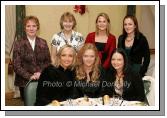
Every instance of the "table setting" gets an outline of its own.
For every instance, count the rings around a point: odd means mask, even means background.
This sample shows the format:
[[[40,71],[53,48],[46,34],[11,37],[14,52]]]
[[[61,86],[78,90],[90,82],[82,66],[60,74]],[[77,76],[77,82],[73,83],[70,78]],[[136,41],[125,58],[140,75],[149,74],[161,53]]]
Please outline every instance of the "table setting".
[[[124,100],[118,96],[113,96],[111,99],[110,97],[106,95],[107,96],[96,98],[89,98],[86,96],[80,98],[74,99],[67,99],[66,101],[58,102],[57,100],[51,101],[53,102],[48,105],[49,106],[100,106],[104,105],[109,106],[147,106],[147,104],[143,102],[139,101],[128,101]]]

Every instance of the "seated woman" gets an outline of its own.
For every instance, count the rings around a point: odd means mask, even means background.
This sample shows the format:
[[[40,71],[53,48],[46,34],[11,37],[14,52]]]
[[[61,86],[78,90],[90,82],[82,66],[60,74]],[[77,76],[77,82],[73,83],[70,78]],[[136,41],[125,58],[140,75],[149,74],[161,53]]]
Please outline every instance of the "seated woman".
[[[57,54],[57,60],[55,64],[53,65],[48,66],[41,74],[40,78],[38,82],[37,90],[36,99],[35,105],[39,106],[44,105],[46,105],[50,103],[54,100],[61,101],[63,101],[67,99],[72,97],[73,91],[73,87],[71,86],[66,86],[67,81],[68,83],[71,82],[72,84],[74,77],[75,79],[75,73],[74,68],[76,60],[76,52],[74,48],[72,46],[68,45],[64,45],[59,51]]]
[[[123,49],[117,48],[119,49],[114,50],[111,56],[111,64],[110,68],[107,73],[106,76],[106,81],[103,81],[103,95],[108,95],[111,97],[114,95],[118,95],[124,99],[124,100],[135,101],[144,101],[145,99],[144,87],[143,82],[140,75],[132,70],[128,64],[128,59],[126,55],[126,54]]]
[[[76,68],[76,81],[74,83],[75,91],[76,89],[75,95],[79,95],[76,97],[81,97],[85,96],[92,97],[92,98],[99,97],[101,92],[101,83],[104,78],[104,69],[98,65],[100,60],[99,58],[97,49],[94,44],[88,43],[84,45],[77,54],[78,58],[78,64]]]

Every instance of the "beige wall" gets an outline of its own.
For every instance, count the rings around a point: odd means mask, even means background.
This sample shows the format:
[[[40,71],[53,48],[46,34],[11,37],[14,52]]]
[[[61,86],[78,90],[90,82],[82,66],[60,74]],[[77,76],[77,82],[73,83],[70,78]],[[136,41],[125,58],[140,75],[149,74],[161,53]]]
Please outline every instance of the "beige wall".
[[[59,21],[60,17],[64,12],[69,11],[73,13],[77,21],[77,25],[76,30],[84,35],[84,39],[88,33],[94,31],[95,31],[95,20],[97,16],[98,13],[103,12],[107,13],[109,15],[111,22],[111,33],[113,33],[116,37],[117,38],[122,32],[122,22],[123,18],[126,14],[126,10],[127,6],[125,5],[87,5],[87,10],[85,14],[83,15],[78,14],[80,13],[75,13],[73,10],[74,5],[51,5],[47,6],[31,5],[33,6],[27,5],[26,8],[26,14],[29,15],[36,15],[39,19],[41,24],[41,28],[39,34],[39,35],[47,40],[50,49],[50,45],[51,39],[54,33],[56,33],[60,31]],[[136,7],[136,14],[139,24],[139,28],[142,33],[146,36],[149,43],[150,48],[155,48],[155,26],[154,13],[155,9],[154,6],[148,5],[150,6],[146,5],[142,6],[138,5]]]
[[[151,49],[155,49],[155,11],[155,6],[151,5],[146,5],[142,6],[138,5],[136,8],[136,15],[138,20],[139,26],[140,31],[147,37],[148,42]],[[156,39],[156,40],[160,40],[158,39]]]
[[[53,34],[59,32],[60,30],[59,21],[60,17],[64,12],[69,11],[73,13],[77,21],[77,25],[76,30],[84,35],[84,39],[88,33],[91,32],[95,31],[95,20],[98,14],[98,13],[103,12],[107,13],[109,15],[111,22],[111,33],[112,33],[117,37],[121,34],[122,28],[122,20],[126,13],[126,5],[105,5],[107,6],[101,5],[87,5],[87,10],[85,14],[83,15],[78,14],[80,13],[75,13],[73,10],[73,4],[72,6],[68,5],[56,6],[57,5],[49,6],[38,6],[35,5],[31,6],[26,6],[26,11],[27,15],[35,15],[39,18],[41,25],[41,27],[39,35],[47,40],[49,46],[50,48],[51,37],[52,39]]]

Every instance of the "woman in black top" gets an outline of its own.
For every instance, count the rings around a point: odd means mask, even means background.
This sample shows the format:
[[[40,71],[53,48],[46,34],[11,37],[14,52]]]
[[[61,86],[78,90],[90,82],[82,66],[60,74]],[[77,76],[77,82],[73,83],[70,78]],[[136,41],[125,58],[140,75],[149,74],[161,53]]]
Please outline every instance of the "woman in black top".
[[[73,47],[69,45],[64,45],[60,50],[57,55],[57,59],[56,63],[47,67],[42,73],[38,82],[37,90],[36,99],[35,105],[41,106],[42,105],[46,105],[50,103],[54,100],[61,101],[63,101],[73,96],[73,88],[72,86],[73,80],[75,77],[75,73],[74,69],[76,58],[76,53]],[[70,85],[66,83],[71,83],[71,86],[67,86]]]
[[[149,46],[146,37],[140,32],[138,28],[138,24],[137,20],[135,16],[128,15],[124,17],[123,24],[123,33],[118,39],[118,48],[123,48],[127,54],[129,59],[129,61],[132,67],[135,71],[140,73],[142,77],[144,76],[147,71],[148,65],[149,67],[150,59],[150,55]]]
[[[139,74],[132,70],[128,64],[128,59],[126,55],[126,54],[123,49],[119,49],[119,48],[114,51],[113,52],[111,56],[111,66],[106,75],[106,81],[103,81],[103,95],[108,95],[111,97],[114,95],[118,95],[124,99],[124,100],[135,101],[144,101],[145,99],[144,87],[143,82]]]
[[[84,45],[77,54],[78,58],[78,64],[76,68],[76,80],[74,84],[74,86],[76,90],[76,95],[79,95],[76,97],[83,97],[85,95],[92,98],[99,97],[101,96],[101,87],[102,89],[101,83],[104,78],[104,70],[103,68],[99,66],[100,59],[99,58],[97,49],[94,44],[88,43]]]

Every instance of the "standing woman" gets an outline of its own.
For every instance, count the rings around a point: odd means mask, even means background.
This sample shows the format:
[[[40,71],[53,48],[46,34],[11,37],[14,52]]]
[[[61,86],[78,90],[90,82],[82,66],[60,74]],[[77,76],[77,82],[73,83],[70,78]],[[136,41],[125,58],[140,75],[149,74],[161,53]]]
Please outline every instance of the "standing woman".
[[[78,57],[78,64],[76,68],[76,80],[74,84],[74,86],[77,91],[76,92],[78,93],[73,93],[79,96],[77,97],[83,97],[85,95],[89,97],[95,98],[96,97],[100,97],[101,95],[101,90],[102,88],[101,83],[104,78],[104,74],[105,74],[104,70],[99,64],[100,59],[99,58],[97,49],[94,44],[88,43],[84,45],[78,53],[77,55]]]
[[[133,101],[144,101],[145,99],[145,95],[143,82],[140,75],[134,71],[133,70],[128,64],[128,58],[126,54],[123,49],[119,48],[121,49],[117,48],[119,49],[114,50],[111,56],[111,64],[110,68],[107,73],[106,76],[106,81],[103,81],[106,83],[107,81],[108,85],[103,88],[103,95],[108,95],[111,97],[115,96],[113,95],[118,95],[124,99],[124,100]]]
[[[19,86],[20,91],[22,100],[24,100],[24,88],[26,84],[29,80],[38,80],[42,70],[49,65],[51,61],[50,56],[49,47],[48,49],[47,43],[45,40],[37,36],[37,31],[39,30],[40,26],[38,18],[34,16],[27,16],[24,20],[24,29],[26,33],[26,37],[25,35],[23,38],[16,41],[14,46],[13,55],[14,70],[16,74],[15,81],[15,85],[18,86]]]
[[[128,15],[124,17],[123,24],[123,33],[120,37],[119,35],[118,44],[118,48],[123,48],[127,54],[129,59],[130,63],[135,71],[141,73],[139,74],[143,77],[147,71],[148,65],[149,67],[150,59],[150,55],[149,46],[146,37],[140,32],[138,28],[138,24],[137,20],[135,16]]]
[[[116,47],[116,40],[115,36],[110,33],[110,20],[107,14],[105,13],[101,13],[97,16],[96,21],[96,31],[88,34],[86,39],[85,43],[91,43],[95,44],[98,50],[99,58],[100,56],[101,63],[104,68],[104,69],[108,69],[110,64],[110,57],[112,52]]]
[[[51,42],[51,57],[52,63],[55,63],[56,57],[56,55],[59,50],[63,45],[68,44],[73,46],[76,50],[77,51],[83,46],[84,42],[83,35],[78,32],[74,31],[74,29],[77,23],[76,24],[76,20],[72,13],[68,12],[66,12],[61,16],[60,21],[60,26],[62,31],[56,34],[54,34]]]
[[[74,48],[70,45],[64,45],[64,46],[60,48],[59,52],[57,54],[57,60],[55,64],[54,65],[52,64],[45,68],[40,77],[37,88],[36,99],[35,105],[40,106],[46,105],[54,101],[58,101],[58,102],[62,101],[66,101],[65,100],[73,97],[73,88],[72,84],[75,77],[75,73],[74,69],[76,62],[76,52]]]

